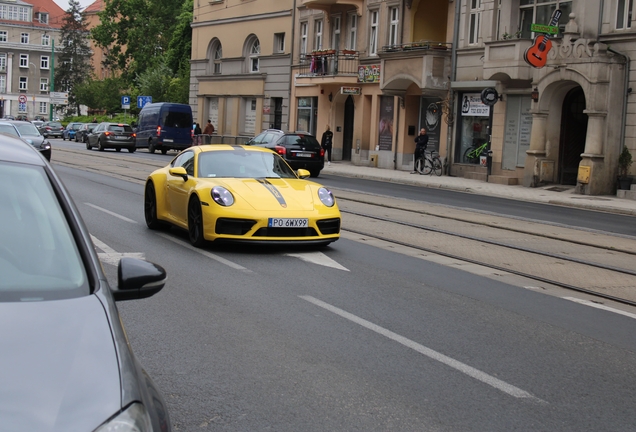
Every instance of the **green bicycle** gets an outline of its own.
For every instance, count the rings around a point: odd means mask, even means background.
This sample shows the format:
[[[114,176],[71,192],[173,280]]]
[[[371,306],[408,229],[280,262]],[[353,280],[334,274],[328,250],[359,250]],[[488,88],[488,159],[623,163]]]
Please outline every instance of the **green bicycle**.
[[[416,164],[416,171],[424,175],[433,174],[434,171],[437,176],[442,176],[443,167],[441,160],[438,153],[435,151],[428,152],[424,151],[422,155],[417,159]]]
[[[478,164],[480,160],[480,155],[486,155],[487,152],[488,142],[484,142],[484,143],[478,146],[473,145],[465,151],[462,159],[463,163]]]

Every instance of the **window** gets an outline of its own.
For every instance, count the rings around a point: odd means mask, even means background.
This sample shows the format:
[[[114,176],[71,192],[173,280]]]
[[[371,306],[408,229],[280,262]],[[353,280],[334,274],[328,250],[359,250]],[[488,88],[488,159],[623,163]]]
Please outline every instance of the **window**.
[[[7,42],[7,31],[0,31],[0,42]]]
[[[48,112],[48,107],[46,102],[39,102],[39,113],[42,114],[47,114]]]
[[[332,48],[338,50],[340,47],[341,20],[341,16],[335,16],[331,18],[332,26],[332,38],[331,42]]]
[[[48,78],[40,78],[40,91],[44,92],[48,91],[49,87],[49,82]]]
[[[29,9],[25,7],[18,7],[18,20],[21,21],[30,21],[29,16]]]
[[[308,24],[307,22],[304,22],[300,23],[300,53],[302,58],[302,55],[307,53],[307,44],[308,28]]]
[[[44,46],[50,46],[50,36],[48,35],[42,35],[41,45]]]
[[[28,44],[29,42],[29,33],[21,33],[21,38],[20,40],[22,44]]]
[[[221,74],[222,70],[222,47],[221,42],[217,40],[213,45],[212,50],[212,60],[213,64],[212,73],[215,74]]]
[[[357,15],[352,13],[349,17],[349,34],[347,46],[348,49],[355,50],[357,49]]]
[[[561,10],[562,14],[559,23],[560,31],[563,31],[565,26],[569,19],[569,15],[572,11],[572,0],[565,1],[545,0],[520,0],[520,21],[519,28],[521,31],[521,38],[531,38],[536,35],[530,30],[533,23],[549,25],[552,14],[557,8]]]
[[[379,13],[376,9],[376,11],[370,11],[370,28],[369,51],[369,55],[377,55],[378,41],[378,23]]]
[[[4,94],[5,92],[6,94],[6,75],[0,75],[0,93]]]
[[[627,29],[631,28],[632,13],[633,7],[633,0],[618,0],[617,6],[617,10],[616,29]]]
[[[22,76],[20,77],[19,78],[19,90],[27,90],[28,86],[28,77],[24,77]]]
[[[274,49],[276,53],[284,53],[285,51],[285,33],[275,33],[274,36]]]
[[[316,20],[314,24],[314,50],[318,50],[322,49],[322,41],[323,21],[321,20]]]
[[[24,68],[28,68],[29,66],[29,55],[27,54],[20,54],[19,63],[19,67]]]
[[[6,72],[7,62],[7,54],[5,53],[1,53],[0,56],[0,72]]]
[[[399,44],[399,35],[398,31],[399,27],[399,9],[396,7],[392,7],[389,12],[390,16],[389,31],[389,45],[395,45]]]
[[[49,56],[41,56],[40,64],[40,68],[43,69],[49,69]]]
[[[250,59],[250,72],[259,72],[259,64],[260,46],[260,42],[256,37],[250,45],[250,49],[249,53]]]
[[[39,22],[43,24],[48,24],[49,18],[48,20],[49,14],[47,13],[43,13],[41,12],[37,15],[39,15]]]
[[[478,43],[480,27],[481,11],[481,0],[470,0],[470,6],[469,29],[469,45],[473,45]]]

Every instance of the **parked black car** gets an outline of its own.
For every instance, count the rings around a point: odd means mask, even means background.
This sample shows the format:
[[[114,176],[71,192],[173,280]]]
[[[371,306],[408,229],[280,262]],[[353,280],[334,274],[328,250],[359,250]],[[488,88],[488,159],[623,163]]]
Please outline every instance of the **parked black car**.
[[[95,146],[98,150],[103,151],[107,148],[113,148],[119,152],[124,147],[131,153],[135,152],[136,148],[136,135],[130,125],[121,123],[102,122],[95,127],[87,136],[86,147],[89,151]]]
[[[117,287],[109,286],[90,235],[73,201],[51,166],[21,139],[0,135],[0,275],[0,382],[2,386],[0,393],[0,429],[10,431],[92,431],[101,430],[171,431],[171,424],[164,399],[135,357],[125,334],[115,302],[150,297],[163,289],[167,273],[159,266],[137,258],[125,257],[119,261]]]
[[[49,141],[41,135],[39,131],[32,123],[23,121],[11,120],[4,121],[0,121],[0,133],[3,133],[19,137],[30,144],[44,156],[47,160],[51,161],[51,145]]]
[[[75,142],[81,142],[86,143],[88,133],[89,133],[99,124],[97,123],[85,123],[76,131],[75,136]]]
[[[324,167],[324,151],[318,141],[313,135],[302,132],[286,132],[276,129],[268,129],[250,140],[247,144],[265,147],[273,150],[283,157],[290,166],[295,170],[302,168],[310,171],[311,177],[318,177],[321,171]]]
[[[52,137],[57,138],[62,138],[63,134],[64,128],[60,122],[54,121],[49,121],[42,124],[39,129],[41,134],[46,138]]]

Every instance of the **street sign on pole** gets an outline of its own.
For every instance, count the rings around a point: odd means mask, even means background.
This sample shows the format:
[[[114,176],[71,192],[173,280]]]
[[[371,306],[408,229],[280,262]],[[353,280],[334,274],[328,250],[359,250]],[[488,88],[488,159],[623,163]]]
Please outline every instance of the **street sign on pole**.
[[[55,92],[51,91],[49,95],[50,95],[50,103],[53,105],[68,105],[68,93],[66,92]]]
[[[20,94],[18,97],[18,99],[19,103],[23,104],[27,102],[27,96],[24,94]]]
[[[122,96],[121,99],[122,109],[130,109],[130,96]]]
[[[142,108],[147,104],[152,103],[152,96],[138,96],[137,99],[137,106],[138,108]]]

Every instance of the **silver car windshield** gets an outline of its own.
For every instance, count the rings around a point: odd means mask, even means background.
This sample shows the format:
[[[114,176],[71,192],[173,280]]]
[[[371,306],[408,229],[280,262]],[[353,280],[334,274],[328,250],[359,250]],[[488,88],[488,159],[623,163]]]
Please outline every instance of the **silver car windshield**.
[[[226,151],[219,151],[203,152],[199,154],[198,169],[199,177],[216,178],[230,177],[241,178],[297,178],[294,172],[278,154],[271,152],[258,152],[239,150],[235,151],[230,150]]]
[[[25,124],[17,124],[16,126],[18,129],[21,136],[37,136],[41,135],[38,129],[32,124],[28,123],[23,123]]]
[[[13,301],[36,301],[76,297],[89,294],[89,287],[86,272],[74,238],[56,195],[43,168],[9,163],[0,163],[0,212],[0,302]]]

